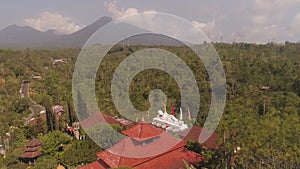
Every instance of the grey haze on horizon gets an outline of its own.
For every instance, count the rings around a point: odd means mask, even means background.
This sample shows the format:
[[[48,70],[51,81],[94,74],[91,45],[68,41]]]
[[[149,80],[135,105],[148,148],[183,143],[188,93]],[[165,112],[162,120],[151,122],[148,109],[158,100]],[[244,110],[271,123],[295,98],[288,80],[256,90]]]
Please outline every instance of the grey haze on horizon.
[[[153,11],[173,14],[188,20],[195,26],[201,29],[213,41],[218,42],[222,41],[227,42],[239,42],[262,43],[273,41],[280,43],[286,41],[296,42],[300,40],[300,0],[246,0],[242,1],[230,0],[223,1],[211,0],[193,0],[189,1],[175,0],[152,1],[142,0],[90,0],[86,2],[79,0],[60,0],[44,1],[28,0],[24,3],[17,0],[3,1],[0,7],[0,30],[14,24],[21,25],[27,25],[35,29],[42,31],[54,30],[59,34],[70,34],[75,32],[94,22],[103,16],[107,16],[115,18],[146,11]]]

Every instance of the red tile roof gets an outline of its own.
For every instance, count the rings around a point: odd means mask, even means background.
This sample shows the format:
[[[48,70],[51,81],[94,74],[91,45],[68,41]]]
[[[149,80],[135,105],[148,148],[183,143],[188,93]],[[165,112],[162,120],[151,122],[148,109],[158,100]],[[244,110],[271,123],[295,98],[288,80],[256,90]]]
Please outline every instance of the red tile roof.
[[[156,128],[153,127],[153,126],[146,122],[143,122],[139,123],[133,127],[129,129],[125,130],[122,131],[122,133],[126,135],[139,141],[140,141],[155,137],[159,135],[163,132],[163,130]]]
[[[183,161],[184,160],[188,163],[190,164],[199,163],[204,160],[204,157],[187,149],[183,147],[180,148],[175,150],[164,154],[160,156],[156,156],[156,157],[142,163],[134,167],[138,169],[185,169],[185,167]]]
[[[39,146],[43,143],[41,141],[36,139],[32,139],[29,143],[28,142],[26,146],[29,147],[34,147]]]
[[[123,133],[138,138],[143,138],[142,141],[134,139],[128,137],[119,142],[112,147],[106,150],[97,153],[99,160],[78,169],[92,169],[97,168],[101,169],[121,167],[131,167],[139,169],[166,169],[164,168],[173,169],[184,168],[183,160],[189,163],[199,163],[204,160],[204,157],[185,148],[186,142],[180,140],[172,136],[167,133],[152,126],[146,123],[142,122],[133,127],[133,129],[125,130],[127,132]]]
[[[146,162],[148,161],[155,160],[156,158],[165,156],[171,152],[175,151],[176,152],[173,158],[177,157],[178,156],[184,156],[184,154],[181,154],[179,150],[185,149],[184,147],[186,143],[185,142],[181,142],[177,144],[177,145],[166,151],[164,151],[160,152],[159,147],[151,145],[143,147],[142,146],[134,148],[132,148],[132,144],[130,144],[131,140],[125,140],[127,141],[122,141],[115,146],[111,149],[102,151],[102,152],[97,153],[97,156],[104,162],[109,166],[112,168],[122,166],[126,166],[133,167],[141,165]],[[138,158],[139,156],[138,155],[140,155],[144,153],[147,154],[147,152],[152,152],[150,151],[155,151],[148,155],[152,155],[153,156]],[[124,152],[116,152],[115,150],[119,148],[120,146],[124,147]],[[161,163],[164,161],[156,161],[156,163]],[[168,158],[172,158],[172,156],[168,156]],[[134,154],[137,155],[135,159]],[[133,154],[128,154],[131,152]],[[187,152],[191,152],[189,151],[187,150]]]
[[[180,147],[172,150],[167,153],[164,153],[160,155],[152,157],[139,159],[138,158],[132,159],[128,158],[128,159],[123,158],[123,161],[127,160],[127,162],[131,161],[131,163],[137,162],[136,163],[136,165],[129,166],[127,163],[128,167],[133,167],[137,169],[168,169],[185,169],[183,161],[184,160],[190,164],[199,163],[204,160],[204,157],[198,154],[188,150],[184,147]],[[77,168],[78,169],[104,169],[111,168],[107,165],[100,159],[100,160],[94,162],[90,164]],[[126,166],[124,162],[119,164],[121,165],[116,167],[121,167],[122,164],[125,168]]]
[[[28,144],[27,142],[26,148],[24,152],[21,156],[21,158],[35,158],[41,155],[41,153],[37,151],[41,148],[42,141],[41,143],[41,141],[36,139],[32,139]]]
[[[179,168],[184,166],[182,159],[185,159],[188,163],[197,162],[201,162],[204,157],[200,155],[185,149],[184,147],[186,143],[176,138],[161,130],[154,127],[149,124],[143,122],[138,124],[131,129],[125,130],[127,135],[132,136],[136,138],[143,138],[142,141],[134,139],[128,137],[119,142],[112,147],[96,154],[100,160],[108,166],[112,168],[123,166],[133,167],[138,168],[148,168]],[[151,139],[144,139],[149,138]]]
[[[132,139],[128,138],[126,138],[118,143],[114,146],[108,149],[101,152],[97,153],[97,156],[102,160],[109,166],[111,167],[126,166],[134,166],[144,162],[160,154],[166,153],[169,151],[180,148],[185,146],[185,142],[178,142],[180,143],[175,142],[178,140],[173,141],[173,143],[171,142],[167,142],[163,143],[162,140],[156,140],[151,143],[144,145],[136,145],[136,144]],[[177,145],[173,146],[173,147],[169,145],[173,145],[177,143]]]
[[[38,146],[34,147],[27,147],[25,151],[26,152],[31,152],[38,151],[41,147],[42,146]]]
[[[184,131],[179,133],[185,140],[192,140],[198,142],[198,138],[199,138],[201,132],[209,132],[202,127],[198,126],[193,126],[191,129],[187,130]],[[205,142],[201,144],[204,147],[212,149],[217,149],[218,147],[217,140],[219,139],[219,135],[218,134],[214,132]]]
[[[79,167],[76,169],[105,169],[109,167],[105,165],[102,161],[98,160],[98,161],[93,162],[84,166]]]
[[[41,154],[42,153],[36,151],[34,152],[26,152],[21,155],[22,158],[28,158],[32,159],[33,158],[39,157]]]

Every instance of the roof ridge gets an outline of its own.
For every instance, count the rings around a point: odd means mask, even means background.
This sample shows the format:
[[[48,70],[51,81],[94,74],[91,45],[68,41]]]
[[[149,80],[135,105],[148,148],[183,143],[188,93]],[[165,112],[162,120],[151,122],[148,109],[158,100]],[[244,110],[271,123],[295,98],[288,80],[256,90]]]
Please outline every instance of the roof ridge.
[[[142,138],[143,125],[145,123],[141,123],[141,130],[140,128],[139,138]]]
[[[138,123],[134,126],[128,129],[122,131],[122,133],[130,137],[131,138],[139,140],[137,141],[143,141],[141,140],[146,139],[150,138],[155,137],[161,134],[163,131],[160,130],[154,127],[148,123],[146,122],[141,122],[139,123]]]
[[[123,141],[122,146],[122,148],[120,156],[118,162],[118,166],[120,166],[123,155],[125,147],[125,143],[126,141],[127,140]]]

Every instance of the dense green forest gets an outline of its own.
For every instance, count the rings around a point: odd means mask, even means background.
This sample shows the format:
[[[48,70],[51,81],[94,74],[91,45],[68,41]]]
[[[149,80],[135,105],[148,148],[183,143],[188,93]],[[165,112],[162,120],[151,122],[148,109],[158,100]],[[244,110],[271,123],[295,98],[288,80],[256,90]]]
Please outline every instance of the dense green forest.
[[[286,42],[285,44],[277,44],[271,43],[262,45],[241,43],[226,44],[222,43],[213,44],[219,54],[225,70],[227,85],[227,98],[225,110],[216,132],[220,135],[219,150],[203,150],[195,145],[189,145],[189,148],[204,154],[206,158],[204,165],[209,168],[223,168],[227,167],[244,168],[300,168],[300,44]],[[46,107],[50,105],[63,105],[65,109],[73,105],[71,93],[72,87],[72,76],[74,65],[81,49],[39,50],[19,50],[1,49],[0,54],[0,144],[4,142],[4,134],[11,131],[10,147],[5,158],[0,158],[0,168],[26,168],[27,165],[19,161],[19,156],[23,152],[25,144],[34,137],[44,141],[42,149],[43,156],[37,160],[37,164],[33,168],[53,168],[59,164],[72,168],[82,164],[92,162],[97,158],[94,153],[101,150],[90,139],[78,141],[71,137],[64,134],[58,130],[64,131],[59,122],[50,131],[48,125],[30,126],[24,124],[25,119],[32,113],[28,107],[29,99],[21,97],[19,91],[23,80],[30,80],[30,98],[39,104]],[[133,80],[130,87],[130,97],[133,104],[138,110],[145,110],[149,108],[148,96],[151,90],[158,88],[163,90],[168,98],[167,109],[171,111],[171,106],[180,107],[180,91],[174,79],[164,72],[157,70],[147,70],[138,74]],[[114,71],[122,60],[134,52],[149,47],[145,46],[115,46],[108,53],[101,64],[97,73],[96,84],[96,93],[98,104],[102,112],[112,115],[118,115],[111,98],[110,91],[111,82]],[[183,46],[179,47],[155,46],[162,49],[167,50],[177,55],[186,62],[193,72],[198,83],[201,97],[201,106],[196,119],[196,125],[203,125],[210,105],[210,87],[207,74],[202,63],[188,48]],[[65,62],[54,63],[53,60],[64,58]],[[71,122],[68,112],[63,119]],[[32,75],[40,75],[42,79],[34,79]],[[175,109],[177,114],[180,109]]]

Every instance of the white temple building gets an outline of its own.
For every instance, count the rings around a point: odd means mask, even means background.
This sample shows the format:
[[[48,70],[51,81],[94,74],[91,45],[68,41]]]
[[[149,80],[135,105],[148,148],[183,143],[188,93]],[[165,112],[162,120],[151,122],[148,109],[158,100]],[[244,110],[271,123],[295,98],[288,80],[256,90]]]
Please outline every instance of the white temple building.
[[[164,113],[162,110],[158,110],[158,114],[157,117],[153,118],[152,121],[152,125],[154,125],[161,128],[166,129],[166,131],[178,132],[183,131],[187,129],[188,129],[188,127],[184,122],[182,119],[182,111],[180,108],[180,116],[179,120],[175,117],[174,116],[167,113],[166,110]]]

